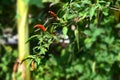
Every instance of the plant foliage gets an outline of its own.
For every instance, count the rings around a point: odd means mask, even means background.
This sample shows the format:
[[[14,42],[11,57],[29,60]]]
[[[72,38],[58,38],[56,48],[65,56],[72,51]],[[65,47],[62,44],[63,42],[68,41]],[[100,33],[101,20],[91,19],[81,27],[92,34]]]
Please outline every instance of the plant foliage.
[[[47,80],[98,80],[109,80],[113,79],[118,80],[120,79],[119,73],[120,75],[120,66],[119,68],[120,62],[120,41],[119,24],[118,17],[116,20],[116,16],[115,13],[120,13],[119,9],[120,11],[119,5],[120,1],[115,0],[117,1],[107,0],[109,1],[101,0],[79,0],[73,1],[71,0],[70,2],[68,1],[64,3],[61,3],[64,5],[57,11],[58,21],[54,20],[51,22],[46,24],[47,31],[46,32],[38,31],[41,33],[35,33],[37,34],[36,38],[31,39],[33,40],[37,39],[37,43],[33,49],[33,54],[37,56],[33,59],[35,62],[36,71],[33,71],[32,75],[34,79]],[[60,38],[60,34],[64,39],[67,34],[71,43],[66,44],[63,42],[59,42]],[[57,32],[58,32],[59,35],[53,34]],[[35,35],[31,36],[34,37]],[[39,56],[44,56],[42,57]]]

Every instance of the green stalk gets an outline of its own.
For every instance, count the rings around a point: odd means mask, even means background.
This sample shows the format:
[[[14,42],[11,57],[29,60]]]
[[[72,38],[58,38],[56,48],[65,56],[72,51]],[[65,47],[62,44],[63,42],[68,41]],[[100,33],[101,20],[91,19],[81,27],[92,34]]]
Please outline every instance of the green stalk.
[[[17,0],[17,16],[18,14],[17,20],[18,34],[18,46],[19,58],[20,62],[26,57],[29,55],[29,43],[25,43],[28,39],[28,24],[27,19],[29,18],[27,18],[29,6],[23,1],[25,0]],[[22,66],[24,66],[24,70],[22,69],[22,75],[24,74],[25,77],[24,78],[22,77],[22,80],[30,80],[30,72],[27,67],[27,62],[26,60],[23,64],[22,62]],[[23,68],[23,67],[19,67],[21,68]]]

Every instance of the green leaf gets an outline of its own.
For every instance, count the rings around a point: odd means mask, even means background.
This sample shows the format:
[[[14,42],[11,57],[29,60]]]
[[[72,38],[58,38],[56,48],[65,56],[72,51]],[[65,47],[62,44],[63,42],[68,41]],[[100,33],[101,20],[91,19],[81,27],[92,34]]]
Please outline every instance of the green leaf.
[[[79,50],[79,32],[77,28],[74,32],[76,41],[77,41],[77,46]]]
[[[25,43],[27,43],[32,39],[40,36],[38,35],[34,35],[30,37]]]
[[[80,4],[76,3],[74,5],[75,7],[80,8],[81,7]]]
[[[95,12],[95,8],[93,6],[90,10],[90,20],[91,20]]]
[[[104,9],[103,12],[104,15],[107,16],[108,16],[109,12],[108,13],[108,9]]]
[[[92,34],[93,33],[89,30],[85,30],[84,33],[85,34],[88,36],[91,36]]]
[[[64,36],[66,36],[68,31],[68,28],[67,27],[63,27],[62,31]]]
[[[98,28],[97,27],[93,33],[93,37],[97,37],[98,36],[102,33],[103,33],[104,30],[99,28]]]
[[[84,42],[86,47],[86,48],[90,48],[92,46],[93,42],[94,41],[90,38],[86,38]]]
[[[93,62],[92,65],[92,71],[94,74],[96,67],[96,62]]]
[[[74,70],[78,71],[80,73],[84,72],[83,71],[83,65],[78,64],[74,66]]]
[[[113,37],[105,37],[105,39],[104,39],[106,43],[110,45],[114,42],[115,38]]]
[[[93,16],[94,15],[95,15],[96,6],[95,8],[94,6],[90,8],[90,13],[89,11],[90,19],[91,20]]]
[[[38,53],[42,54],[46,54],[44,53],[48,50],[43,47],[40,47],[40,52]]]
[[[120,51],[116,57],[116,60],[119,61],[120,61]]]
[[[120,28],[120,23],[119,23],[114,27],[119,28]]]

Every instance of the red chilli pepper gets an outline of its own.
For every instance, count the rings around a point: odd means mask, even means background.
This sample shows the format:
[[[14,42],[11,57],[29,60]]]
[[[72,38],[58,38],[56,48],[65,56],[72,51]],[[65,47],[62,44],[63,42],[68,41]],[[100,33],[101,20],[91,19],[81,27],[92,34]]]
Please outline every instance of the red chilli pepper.
[[[20,63],[16,62],[13,67],[13,72],[16,73],[18,68],[19,64]]]
[[[52,11],[48,11],[49,14],[56,19],[58,18],[56,14]]]
[[[38,24],[33,27],[35,28],[39,28],[43,31],[46,31],[46,29],[43,25],[39,24]]]
[[[34,71],[36,71],[35,65],[33,60],[31,63],[31,66]]]

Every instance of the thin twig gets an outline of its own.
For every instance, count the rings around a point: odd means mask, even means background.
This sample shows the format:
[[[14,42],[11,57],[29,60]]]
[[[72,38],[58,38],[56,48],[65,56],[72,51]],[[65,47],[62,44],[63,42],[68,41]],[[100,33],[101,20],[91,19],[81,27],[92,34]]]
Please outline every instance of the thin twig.
[[[107,7],[113,10],[120,11],[120,9],[112,7]]]

